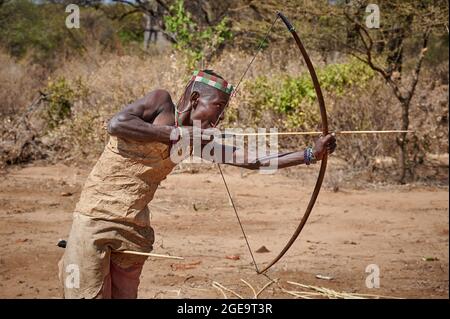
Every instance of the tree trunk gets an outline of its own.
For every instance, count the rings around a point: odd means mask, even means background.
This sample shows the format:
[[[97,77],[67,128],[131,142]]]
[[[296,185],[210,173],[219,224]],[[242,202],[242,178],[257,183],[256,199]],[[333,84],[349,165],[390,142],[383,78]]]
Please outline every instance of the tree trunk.
[[[150,39],[151,31],[151,20],[152,18],[149,13],[144,13],[145,25],[144,32],[144,36],[143,49],[146,51],[148,48]]]
[[[407,133],[401,133],[400,137],[397,140],[397,142],[400,147],[400,176],[399,181],[401,184],[405,184],[407,178],[406,174],[409,169],[408,154],[407,145],[408,147]],[[409,114],[410,100],[402,102],[402,130],[408,131],[409,127]]]

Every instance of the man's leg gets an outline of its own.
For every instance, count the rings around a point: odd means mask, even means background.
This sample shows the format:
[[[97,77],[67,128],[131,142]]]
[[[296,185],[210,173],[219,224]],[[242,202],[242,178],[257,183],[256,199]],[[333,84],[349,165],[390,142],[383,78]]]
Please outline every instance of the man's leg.
[[[101,289],[97,296],[96,295],[95,299],[111,299],[112,297],[112,286],[111,273],[109,273],[105,278]]]
[[[144,261],[142,262],[136,263],[130,266],[123,268],[117,264],[111,261],[110,265],[111,287],[111,299],[136,299],[137,297],[138,288],[140,281],[140,277],[144,263]]]

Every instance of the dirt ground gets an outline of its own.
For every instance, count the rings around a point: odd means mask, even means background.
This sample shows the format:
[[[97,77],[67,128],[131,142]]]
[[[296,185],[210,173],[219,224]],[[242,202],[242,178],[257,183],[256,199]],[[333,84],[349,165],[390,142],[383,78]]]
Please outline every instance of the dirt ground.
[[[314,209],[301,235],[288,252],[267,274],[278,281],[262,291],[260,298],[294,298],[285,291],[299,289],[287,281],[328,288],[340,292],[362,293],[409,298],[448,298],[449,276],[449,242],[448,187],[436,188],[417,186],[370,186],[362,188],[357,184],[342,184],[336,193],[327,179]],[[144,267],[139,294],[139,298],[223,298],[223,294],[212,284],[216,282],[244,297],[251,298],[254,294],[241,278],[258,290],[270,281],[267,277],[256,275],[240,229],[217,170],[211,168],[192,171],[181,170],[172,174],[162,184],[150,206],[156,237],[154,252],[186,257],[183,261],[160,259],[149,260]],[[90,167],[55,165],[50,166],[36,164],[25,167],[14,167],[0,173],[0,298],[59,298],[61,294],[57,277],[57,262],[64,251],[55,245],[60,238],[67,238],[71,223],[71,215]],[[264,245],[270,252],[254,254],[258,264],[262,265],[270,260],[280,251],[296,228],[308,202],[315,178],[314,168],[296,168],[272,175],[245,172],[227,167],[224,171],[253,251]],[[379,266],[380,288],[366,288],[366,267],[372,264]],[[224,290],[228,297],[236,296]]]

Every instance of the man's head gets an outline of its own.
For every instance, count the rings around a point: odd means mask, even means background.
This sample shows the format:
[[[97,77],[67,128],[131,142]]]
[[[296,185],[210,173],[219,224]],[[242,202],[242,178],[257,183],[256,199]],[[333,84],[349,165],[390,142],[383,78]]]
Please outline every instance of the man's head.
[[[223,119],[224,111],[231,94],[232,88],[221,76],[210,70],[203,70],[201,71],[195,72],[184,93],[182,105],[179,106],[181,110],[190,110],[190,124],[192,124],[194,120],[201,121],[201,128],[207,128],[214,127],[219,121]]]

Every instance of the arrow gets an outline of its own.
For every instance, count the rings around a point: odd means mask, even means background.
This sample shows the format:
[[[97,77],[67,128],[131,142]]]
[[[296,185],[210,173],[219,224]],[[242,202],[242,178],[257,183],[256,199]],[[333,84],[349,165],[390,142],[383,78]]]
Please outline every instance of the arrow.
[[[320,135],[324,133],[316,131],[308,131],[306,132],[275,132],[253,133],[222,133],[221,136],[223,138],[227,138],[235,136],[261,136],[276,135],[280,136],[287,135]],[[361,131],[336,131],[331,134],[335,134],[339,135],[346,134],[382,134],[415,133],[411,130],[372,130],[374,131],[366,130]]]
[[[184,260],[184,258],[182,257],[167,255],[160,254],[150,253],[141,252],[128,250],[118,251],[115,250],[111,252],[118,253],[120,253],[138,255],[152,257],[156,258],[175,259],[180,260]],[[57,246],[62,248],[66,248],[67,244],[67,241],[65,240],[60,239],[57,244]]]

